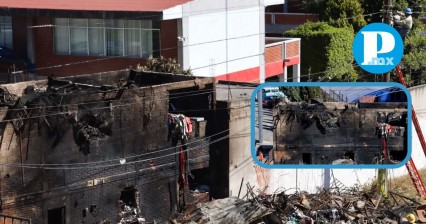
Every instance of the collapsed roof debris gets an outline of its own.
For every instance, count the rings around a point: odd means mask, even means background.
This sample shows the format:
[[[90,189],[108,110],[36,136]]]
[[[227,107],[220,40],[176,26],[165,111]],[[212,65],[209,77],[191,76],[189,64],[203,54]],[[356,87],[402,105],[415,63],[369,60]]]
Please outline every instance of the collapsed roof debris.
[[[281,103],[274,108],[274,148],[272,152],[273,164],[360,164],[397,163],[405,159],[407,152],[407,146],[406,142],[407,136],[406,120],[407,114],[406,103],[379,103],[361,104],[342,102],[320,102],[316,100],[310,100],[306,102],[289,102]],[[386,140],[386,144],[382,144],[383,136]]]
[[[315,122],[317,128],[322,134],[326,134],[328,129],[336,128],[340,127],[341,118],[341,114],[344,114],[348,108],[347,107],[343,110],[339,111],[335,110],[334,111],[328,110],[324,104],[320,103],[310,104],[306,102],[298,103],[292,103],[290,102],[285,105],[281,104],[279,113],[283,113],[287,112],[284,119],[288,122],[294,120],[300,121],[304,129],[308,128],[312,124]]]
[[[231,198],[220,199],[209,202],[202,204],[197,205],[193,211],[190,211],[181,218],[181,223],[232,223],[239,224],[252,223],[261,220],[271,214],[273,211],[264,206],[253,201],[245,201],[241,199],[234,197],[229,197]]]
[[[407,220],[407,216],[413,217],[417,220],[422,217],[416,215],[416,208],[421,209],[420,203],[413,199],[407,198],[397,193],[389,192],[392,198],[384,199],[373,191],[362,190],[358,187],[353,187],[349,188],[342,185],[338,188],[335,181],[335,187],[328,190],[322,190],[318,193],[314,194],[309,194],[305,192],[300,192],[292,194],[285,194],[285,192],[277,192],[271,195],[265,195],[253,196],[247,201],[234,197],[216,200],[188,208],[175,223],[207,223],[211,224],[220,223],[243,223],[258,224],[262,223],[269,224],[296,223],[383,223],[396,224]],[[393,199],[393,204],[389,201]]]
[[[128,86],[118,82],[115,87],[108,85],[100,86],[78,83],[72,81],[49,78],[47,83],[47,87],[37,89],[33,86],[27,86],[24,91],[21,97],[11,94],[6,87],[0,87],[0,106],[7,108],[5,120],[11,120],[16,132],[19,133],[30,117],[40,117],[53,135],[58,131],[50,124],[48,116],[40,116],[42,114],[55,114],[60,113],[64,119],[73,125],[73,131],[75,143],[79,146],[81,152],[86,155],[90,152],[90,146],[95,144],[106,136],[110,136],[112,132],[112,126],[114,119],[110,102],[120,96],[120,90]],[[87,94],[89,93],[103,93],[103,100],[99,102],[87,102],[82,105],[68,104],[68,98],[75,94]],[[106,93],[115,93],[107,97]]]

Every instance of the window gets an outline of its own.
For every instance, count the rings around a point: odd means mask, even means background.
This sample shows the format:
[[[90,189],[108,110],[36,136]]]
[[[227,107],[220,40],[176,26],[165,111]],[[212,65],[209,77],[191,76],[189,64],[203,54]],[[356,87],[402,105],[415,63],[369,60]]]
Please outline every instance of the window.
[[[48,210],[48,224],[65,224],[65,207],[61,207],[57,208]]]
[[[10,16],[0,16],[0,46],[3,46],[12,49],[13,47],[12,27],[12,17]]]
[[[148,20],[138,20],[86,19],[55,18],[54,22],[55,26],[54,35],[54,39],[55,53],[61,54],[78,55],[110,56],[129,57],[141,57],[145,58],[151,55],[158,55],[159,42],[154,40],[159,38],[159,29],[153,29],[152,21]]]
[[[137,189],[133,186],[129,186],[131,187],[127,187],[121,190],[120,200],[126,205],[130,206],[131,207],[138,207],[137,204]]]
[[[354,161],[355,161],[355,153],[350,151],[346,152],[345,152],[343,156],[344,159],[350,159]]]
[[[311,153],[302,153],[302,164],[312,164]]]

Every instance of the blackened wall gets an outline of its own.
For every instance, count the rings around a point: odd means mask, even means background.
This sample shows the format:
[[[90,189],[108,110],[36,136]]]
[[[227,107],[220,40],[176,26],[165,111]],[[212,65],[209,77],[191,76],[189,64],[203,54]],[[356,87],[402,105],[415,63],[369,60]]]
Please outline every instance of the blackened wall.
[[[2,213],[30,218],[35,223],[47,223],[47,212],[51,209],[65,206],[66,223],[94,223],[107,219],[115,223],[119,221],[119,202],[121,189],[130,186],[135,186],[137,190],[137,202],[143,216],[148,220],[166,220],[174,207],[174,194],[177,173],[175,150],[167,140],[167,115],[172,95],[171,90],[182,89],[182,92],[193,92],[211,89],[209,94],[186,96],[185,100],[194,101],[200,100],[199,105],[209,105],[191,112],[191,116],[205,117],[207,124],[211,122],[211,112],[214,108],[214,100],[210,100],[214,86],[212,79],[204,79],[194,83],[193,80],[143,88],[129,87],[102,92],[95,88],[80,86],[76,88],[67,89],[67,93],[55,94],[38,94],[43,99],[27,111],[29,119],[23,118],[23,127],[16,129],[9,118],[17,118],[21,115],[6,107],[2,109],[3,121],[0,126],[1,137],[0,162],[12,166],[2,166],[0,176],[2,207]],[[110,131],[98,132],[90,141],[89,147],[83,150],[76,137],[82,130],[75,127],[75,120],[80,121],[89,114],[98,117],[104,117],[110,124]],[[202,137],[193,135],[190,141],[196,141],[197,146],[190,149],[190,166],[195,169],[209,167],[209,135],[212,129],[208,129],[207,134]],[[83,217],[82,210],[94,205],[97,209]],[[71,164],[61,169],[56,169],[48,164]],[[125,164],[120,164],[118,158],[128,157]],[[13,166],[20,164],[30,166],[25,168]],[[103,123],[96,127],[100,130]]]
[[[378,113],[388,114],[395,111],[396,107],[400,113],[405,111],[406,104],[399,104],[397,108],[393,103],[372,103],[367,106],[363,104],[363,108],[359,108],[352,104],[347,104],[345,109],[345,103],[326,103],[328,108],[323,111],[316,109],[300,109],[302,106],[295,110],[288,105],[283,105],[276,109],[279,119],[274,133],[275,163],[298,164],[331,164],[336,160],[350,157],[356,164],[374,164],[379,162],[381,158],[382,152],[380,139],[376,130],[378,118]],[[392,130],[387,139],[387,148],[394,160],[404,160],[406,153],[406,144],[403,137],[407,135],[403,126],[393,126]],[[323,113],[321,124],[313,119],[316,113]],[[338,119],[339,123],[335,125],[330,125]],[[311,119],[305,119],[306,116],[311,116]]]

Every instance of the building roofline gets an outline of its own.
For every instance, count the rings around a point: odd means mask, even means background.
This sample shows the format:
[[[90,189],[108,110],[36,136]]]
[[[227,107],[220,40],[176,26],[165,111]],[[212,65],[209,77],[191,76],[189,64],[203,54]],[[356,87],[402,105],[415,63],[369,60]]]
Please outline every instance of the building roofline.
[[[35,9],[13,8],[0,8],[0,14],[8,16],[16,16],[39,17],[56,17],[79,18],[91,18],[114,19],[136,19],[159,20],[163,20],[163,12],[145,12],[131,11],[133,12],[125,11],[107,11],[109,12],[101,11],[92,11],[88,10],[84,11],[80,10],[61,10],[39,9]]]
[[[174,19],[182,17],[182,5],[183,5],[194,0],[157,0],[153,1],[149,0],[124,0],[120,1],[112,0],[74,0],[70,1],[66,0],[45,0],[41,1],[25,0],[5,0],[0,3],[0,11],[3,15],[20,16],[39,16],[60,17],[108,18],[119,19],[117,18],[130,19],[138,17],[142,19],[144,18],[153,19]]]

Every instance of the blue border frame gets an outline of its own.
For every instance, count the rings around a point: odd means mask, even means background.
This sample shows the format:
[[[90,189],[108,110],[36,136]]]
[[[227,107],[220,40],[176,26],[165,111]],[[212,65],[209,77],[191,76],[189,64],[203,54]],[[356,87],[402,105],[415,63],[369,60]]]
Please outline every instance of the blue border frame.
[[[315,83],[299,82],[267,82],[256,87],[253,91],[251,98],[251,133],[250,135],[251,155],[256,164],[264,168],[281,169],[309,169],[313,168],[320,169],[365,169],[363,168],[372,169],[392,169],[401,167],[406,164],[411,156],[412,148],[412,100],[408,89],[404,86],[398,83],[392,82],[364,82],[360,83],[346,82],[319,82]],[[401,162],[397,164],[352,164],[314,164],[310,165],[296,164],[265,164],[259,161],[256,156],[255,141],[255,118],[256,114],[255,107],[256,109],[255,97],[258,91],[267,86],[274,87],[288,86],[295,87],[310,87],[333,86],[349,86],[347,87],[355,86],[359,87],[366,86],[398,87],[404,91],[407,97],[407,152],[406,158]]]

